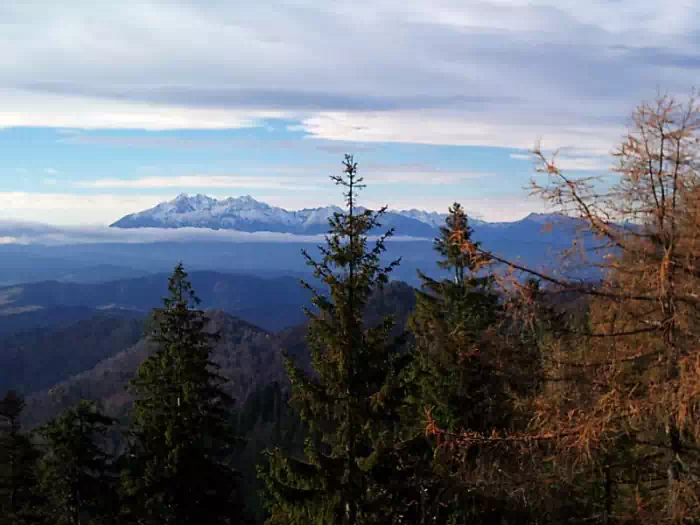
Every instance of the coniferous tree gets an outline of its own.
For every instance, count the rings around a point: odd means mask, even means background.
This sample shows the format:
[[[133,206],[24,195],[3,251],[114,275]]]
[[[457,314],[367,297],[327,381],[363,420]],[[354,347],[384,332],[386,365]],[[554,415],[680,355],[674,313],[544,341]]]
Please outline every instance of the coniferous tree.
[[[113,523],[118,508],[114,496],[117,478],[112,467],[112,458],[103,449],[98,441],[104,439],[114,420],[100,413],[94,403],[82,401],[75,407],[68,410],[38,430],[46,449],[40,461],[40,487],[46,499],[44,512],[46,521],[60,525],[103,524]]]
[[[417,294],[416,308],[409,321],[409,328],[414,338],[414,360],[405,378],[408,388],[408,407],[403,421],[416,435],[412,447],[403,454],[404,477],[420,497],[414,506],[418,523],[498,523],[525,519],[520,503],[509,501],[506,478],[499,475],[510,462],[507,449],[491,450],[489,446],[474,445],[457,463],[452,450],[441,446],[439,435],[466,433],[486,442],[491,436],[513,430],[517,424],[513,397],[530,389],[535,381],[527,375],[531,368],[532,342],[526,335],[529,330],[507,314],[505,297],[495,289],[495,277],[487,271],[491,260],[481,253],[463,208],[456,202],[449,210],[446,222],[434,244],[436,251],[441,257],[437,265],[450,272],[449,278],[435,279],[419,272],[423,287]],[[429,441],[416,439],[426,432],[426,414],[430,435],[439,437]]]
[[[384,211],[358,210],[357,193],[363,186],[352,156],[345,156],[343,176],[331,177],[335,183],[345,188],[346,212],[333,214],[325,246],[321,247],[322,259],[318,262],[305,253],[308,262],[328,290],[327,296],[320,294],[310,287],[317,311],[307,311],[310,319],[307,340],[312,358],[313,373],[306,372],[287,361],[292,387],[292,406],[297,408],[310,429],[304,458],[288,456],[278,450],[269,455],[269,470],[260,471],[267,484],[270,500],[270,524],[293,523],[343,524],[388,523],[401,512],[391,505],[392,498],[387,478],[391,473],[387,466],[399,429],[398,415],[402,396],[398,393],[400,372],[407,355],[399,351],[400,341],[390,335],[393,325],[392,318],[386,318],[377,325],[367,326],[363,317],[370,295],[388,281],[388,277],[398,260],[383,266],[381,257],[391,230],[377,239],[373,247],[368,246],[368,234],[379,227]]]
[[[478,252],[479,244],[471,239],[472,231],[461,204],[456,203],[450,208],[447,220],[433,246],[442,258],[437,265],[453,273],[450,279],[437,280],[419,272],[422,282],[422,290],[418,291],[416,309],[408,325],[416,340],[416,369],[420,403],[431,410],[432,416],[441,427],[450,430],[469,428],[476,430],[487,429],[508,416],[498,401],[502,389],[494,379],[486,346],[499,318],[500,305],[498,295],[493,289],[493,276],[477,274],[490,262]]]
[[[238,475],[227,462],[236,439],[231,430],[229,409],[233,400],[221,389],[224,382],[211,358],[214,335],[206,331],[207,317],[197,307],[199,302],[181,263],[175,269],[169,280],[169,296],[164,299],[164,308],[154,311],[151,339],[156,346],[155,352],[141,365],[131,385],[136,397],[130,434],[130,465],[124,477],[126,519],[134,523],[188,525],[195,523],[230,524],[242,522],[242,511],[238,488]]]
[[[37,510],[41,502],[40,494],[38,489],[37,468],[37,461],[39,453],[28,435],[21,432],[20,417],[24,407],[24,400],[16,393],[10,390],[0,402],[0,525],[20,525],[38,523],[40,518]]]
[[[406,375],[408,386],[408,409],[404,416],[404,424],[411,427],[416,436],[412,447],[403,451],[402,462],[405,480],[420,497],[413,506],[418,523],[462,523],[465,518],[464,509],[473,503],[440,462],[435,443],[424,438],[426,412],[443,428],[453,431],[474,425],[484,429],[494,417],[487,414],[496,412],[492,395],[498,387],[490,376],[487,362],[479,347],[486,339],[485,334],[496,325],[500,308],[497,294],[492,290],[492,277],[478,276],[477,272],[488,263],[476,251],[479,245],[471,239],[472,231],[465,213],[459,202],[449,208],[445,223],[434,243],[435,250],[440,256],[437,265],[450,273],[449,277],[439,280],[419,272],[423,287],[416,294],[416,308],[409,320],[409,329],[414,338],[414,360]]]

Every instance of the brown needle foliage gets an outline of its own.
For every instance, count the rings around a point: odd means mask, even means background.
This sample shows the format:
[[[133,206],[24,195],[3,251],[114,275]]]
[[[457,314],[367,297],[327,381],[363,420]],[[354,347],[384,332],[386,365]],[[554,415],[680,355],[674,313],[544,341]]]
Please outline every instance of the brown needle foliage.
[[[560,170],[554,158],[547,158],[538,146],[533,152],[541,175],[532,180],[531,190],[564,215],[575,218],[580,228],[573,247],[563,254],[564,260],[596,268],[603,277],[594,283],[566,279],[517,265],[485,252],[490,260],[508,264],[512,270],[526,273],[548,284],[548,295],[576,294],[585,299],[585,309],[568,331],[550,339],[542,358],[544,388],[529,400],[532,418],[527,434],[478,436],[468,432],[451,438],[433,425],[429,429],[446,443],[467,448],[486,441],[498,446],[517,442],[529,454],[538,449],[548,456],[562,480],[585,477],[591,483],[590,498],[600,498],[600,512],[589,517],[588,522],[613,523],[700,523],[700,109],[693,97],[682,102],[661,93],[653,102],[640,104],[633,114],[627,135],[614,153],[617,165],[609,176],[574,178]],[[527,287],[510,287],[525,298]],[[548,446],[533,445],[544,440]]]
[[[699,319],[700,275],[695,264],[700,256],[698,210],[700,163],[700,112],[693,98],[684,103],[660,94],[653,103],[642,103],[633,114],[629,134],[615,152],[617,181],[606,190],[607,180],[568,177],[537,148],[534,153],[540,160],[540,171],[548,174],[547,183],[532,182],[532,191],[563,211],[578,218],[592,243],[578,242],[579,257],[582,250],[597,251],[601,258],[595,264],[604,274],[602,281],[584,293],[589,296],[588,324],[577,336],[576,350],[558,355],[559,373],[583,368],[584,372],[576,373],[579,393],[563,413],[545,399],[540,400],[538,424],[569,431],[560,444],[584,453],[589,459],[603,452],[621,475],[619,485],[634,486],[636,505],[618,505],[624,511],[643,507],[645,515],[656,512],[655,519],[681,522],[700,518],[698,444],[700,433],[700,378]],[[555,282],[560,290],[579,288],[575,283]]]

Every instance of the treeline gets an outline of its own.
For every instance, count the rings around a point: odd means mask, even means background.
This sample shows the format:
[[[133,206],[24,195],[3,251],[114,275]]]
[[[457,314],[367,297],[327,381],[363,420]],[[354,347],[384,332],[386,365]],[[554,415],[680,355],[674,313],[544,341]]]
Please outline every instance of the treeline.
[[[307,336],[309,363],[287,358],[289,389],[270,384],[239,412],[221,388],[224,381],[211,359],[213,337],[181,265],[170,278],[170,294],[148,329],[156,350],[141,366],[131,386],[135,400],[128,427],[113,448],[116,424],[85,401],[31,434],[20,431],[21,399],[9,392],[0,407],[5,422],[0,439],[0,524],[235,524],[255,519],[249,489],[253,481],[236,470],[241,429],[264,415],[277,444],[258,457],[258,483],[267,524],[561,524],[700,523],[700,146],[700,114],[692,99],[684,104],[662,95],[635,111],[628,135],[617,152],[616,182],[570,177],[540,151],[534,150],[543,176],[534,179],[532,189],[560,211],[577,218],[582,233],[553,275],[498,258],[473,241],[467,216],[459,204],[454,205],[434,247],[451,278],[438,281],[422,274],[423,285],[405,331],[389,318],[368,315],[370,297],[387,283],[399,261],[385,264],[382,256],[392,232],[371,240],[384,212],[357,208],[357,194],[364,186],[352,156],[345,159],[343,175],[332,179],[345,190],[346,210],[333,216],[320,260],[304,255],[324,289],[305,283],[313,297]],[[599,267],[604,278],[595,284],[567,279],[567,267],[593,264]]]

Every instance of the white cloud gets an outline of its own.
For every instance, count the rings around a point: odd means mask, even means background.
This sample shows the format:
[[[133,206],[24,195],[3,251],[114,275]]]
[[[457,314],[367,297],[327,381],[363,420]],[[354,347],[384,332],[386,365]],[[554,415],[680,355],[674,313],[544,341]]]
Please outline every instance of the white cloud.
[[[562,170],[569,171],[587,171],[605,173],[610,173],[613,167],[613,161],[612,157],[599,157],[593,156],[589,157],[581,156],[576,156],[558,155],[552,159],[555,165]]]
[[[150,228],[128,229],[112,228],[105,226],[73,226],[51,227],[36,223],[31,224],[0,220],[0,244],[30,244],[53,245],[81,244],[118,243],[136,244],[162,242],[222,241],[233,242],[299,242],[322,243],[325,235],[303,235],[269,232],[242,232],[230,230],[215,230],[200,228],[182,228],[172,229]],[[416,240],[417,238],[402,236],[395,236],[392,241]]]
[[[8,235],[0,236],[0,239],[5,239],[5,244],[36,244],[51,245],[109,243],[125,243],[134,244],[160,242],[221,241],[242,242],[317,242],[322,240],[324,236],[306,236],[280,233],[264,232],[257,232],[251,233],[228,230],[213,230],[198,228],[184,228],[172,229],[150,228],[130,229],[110,228],[106,226],[65,226],[49,231],[26,231],[14,232],[11,226],[7,227],[0,222],[0,231],[6,231]]]
[[[203,129],[248,126],[266,115],[303,120],[305,128],[319,137],[332,139],[530,147],[542,135],[554,147],[589,148],[602,155],[615,145],[626,116],[638,101],[652,96],[657,85],[674,93],[685,93],[697,78],[697,36],[700,5],[692,0],[669,7],[662,2],[647,0],[540,0],[536,3],[525,0],[357,0],[352,2],[276,1],[262,5],[249,3],[128,1],[107,5],[76,0],[69,5],[45,2],[6,2],[0,8],[4,24],[0,39],[6,57],[0,60],[0,78],[6,89],[0,92],[0,126],[55,126],[68,129],[87,128]]]
[[[433,166],[422,164],[382,164],[374,163],[362,167],[363,172],[373,184],[425,184],[429,185],[436,184],[454,184],[469,180],[480,179],[494,176],[494,173],[441,169]]]
[[[89,224],[108,224],[127,214],[150,208],[158,203],[173,197],[173,195],[163,196],[132,196],[101,194],[88,195],[61,193],[0,192],[0,219],[16,221],[35,221],[59,225],[75,225],[86,224],[85,217],[91,218]]]
[[[476,120],[458,112],[403,111],[399,112],[328,112],[318,114],[305,120],[301,125],[310,133],[324,139],[376,142],[401,142],[440,145],[447,145],[508,147],[522,149],[532,149],[539,140],[548,149],[564,148],[571,153],[604,155],[611,151],[623,136],[624,128],[616,126],[584,127],[563,123],[556,117],[521,123],[491,122],[486,118],[497,119],[499,115],[481,116],[482,120]]]
[[[280,111],[261,111],[190,107],[115,100],[77,95],[61,95],[31,92],[26,90],[0,90],[0,127],[11,127],[15,126],[98,129],[138,129],[157,130],[180,129],[223,129],[255,126],[257,119],[284,116]],[[77,135],[74,131],[65,135]]]
[[[547,159],[555,164],[559,169],[567,171],[589,171],[602,173],[611,171],[614,165],[613,158],[609,156],[593,155],[574,155],[563,153],[555,154],[549,150],[544,152]],[[508,157],[518,160],[528,160],[535,164],[539,161],[531,154],[526,154],[512,153]]]
[[[528,160],[532,161],[534,157],[530,154],[526,154],[512,153],[508,157],[518,160]]]
[[[316,190],[328,184],[328,174],[338,172],[338,166],[329,164],[314,164],[301,166],[264,166],[250,169],[251,175],[221,175],[203,174],[170,176],[164,175],[155,175],[132,179],[110,178],[74,182],[73,187],[95,189],[168,189],[172,188],[197,190],[220,189],[304,190],[309,191]],[[464,181],[494,176],[493,173],[443,169],[425,164],[388,164],[374,163],[362,166],[363,175],[375,185],[406,184],[456,184]]]
[[[134,179],[101,179],[76,182],[75,187],[99,189],[147,189],[170,188],[195,189],[247,189],[251,188],[296,189],[311,189],[315,187],[298,183],[300,181],[289,178],[278,177],[224,175],[185,175],[181,176],[153,176]]]
[[[444,198],[427,197],[423,196],[390,198],[385,202],[374,198],[363,202],[367,207],[376,208],[387,205],[392,209],[416,209],[446,213],[449,205],[456,201],[463,205],[468,212],[470,216],[491,222],[508,222],[520,220],[531,213],[542,213],[548,210],[544,202],[536,198],[529,198],[521,193],[517,195],[491,195],[480,198],[469,197],[468,195],[455,195],[451,201]]]
[[[56,175],[60,172],[59,171],[53,168],[45,168],[45,172],[50,175]]]

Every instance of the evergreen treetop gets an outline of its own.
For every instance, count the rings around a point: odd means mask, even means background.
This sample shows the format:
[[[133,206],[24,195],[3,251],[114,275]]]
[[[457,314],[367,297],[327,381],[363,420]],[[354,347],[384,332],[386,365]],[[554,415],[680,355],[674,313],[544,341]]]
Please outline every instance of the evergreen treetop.
[[[312,359],[313,373],[308,373],[288,361],[288,370],[292,386],[292,403],[309,426],[311,436],[306,443],[306,458],[294,458],[277,451],[270,455],[270,470],[261,474],[267,483],[271,499],[269,523],[326,523],[341,524],[386,523],[392,511],[386,489],[378,479],[398,432],[400,369],[404,366],[406,354],[399,351],[401,341],[391,336],[393,321],[390,317],[373,326],[366,326],[364,315],[368,301],[373,292],[386,283],[391,272],[400,261],[381,262],[386,240],[393,234],[392,229],[378,237],[371,248],[368,241],[369,234],[380,227],[385,208],[378,211],[364,210],[358,213],[357,193],[364,185],[352,156],[345,156],[343,176],[334,176],[331,180],[344,188],[346,211],[332,216],[325,246],[319,247],[322,258],[316,261],[306,251],[304,255],[316,278],[327,286],[328,295],[317,292],[307,283],[303,284],[312,291],[315,311],[308,310],[309,323],[307,341]]]
[[[236,440],[230,423],[229,412],[232,401],[222,388],[225,379],[219,375],[211,357],[215,336],[207,331],[207,317],[197,308],[199,302],[182,264],[178,264],[169,280],[169,295],[164,300],[164,307],[154,312],[151,340],[156,349],[139,368],[131,386],[136,395],[131,428],[131,470],[125,477],[124,486],[130,519],[138,523],[186,525],[193,523],[222,524],[238,523],[243,517],[238,494],[238,477],[227,461]]]

